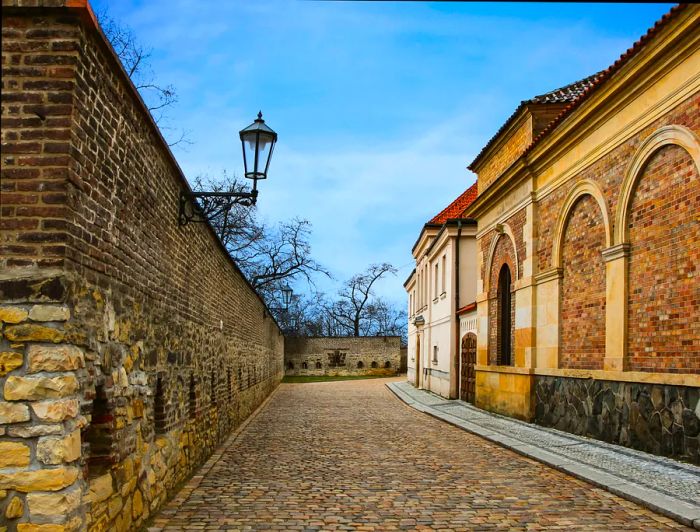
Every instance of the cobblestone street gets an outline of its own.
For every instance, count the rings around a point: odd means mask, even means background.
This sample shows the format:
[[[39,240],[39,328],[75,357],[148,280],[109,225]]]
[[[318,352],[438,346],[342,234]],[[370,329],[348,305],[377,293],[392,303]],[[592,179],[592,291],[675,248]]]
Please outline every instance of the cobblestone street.
[[[155,518],[151,530],[381,530],[576,529],[654,530],[684,527],[636,505],[405,406],[386,389],[386,379],[309,384],[283,384],[253,420],[215,456]]]

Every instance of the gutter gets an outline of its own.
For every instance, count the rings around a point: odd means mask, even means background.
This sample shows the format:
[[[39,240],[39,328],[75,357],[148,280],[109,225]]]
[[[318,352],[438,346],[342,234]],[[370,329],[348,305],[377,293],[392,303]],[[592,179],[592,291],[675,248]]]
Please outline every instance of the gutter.
[[[459,390],[459,381],[460,377],[459,373],[460,361],[460,318],[458,312],[460,307],[459,303],[460,277],[460,244],[462,228],[462,219],[457,219],[457,233],[455,251],[455,347],[456,373],[457,384],[456,389]]]

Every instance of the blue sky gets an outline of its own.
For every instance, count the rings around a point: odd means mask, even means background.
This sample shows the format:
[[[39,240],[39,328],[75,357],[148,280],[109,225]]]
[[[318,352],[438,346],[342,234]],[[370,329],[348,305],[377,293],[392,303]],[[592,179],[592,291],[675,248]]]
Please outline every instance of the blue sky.
[[[401,269],[398,276],[377,287],[381,295],[404,304],[403,281],[413,268],[410,250],[423,224],[476,180],[465,167],[522,100],[566,84],[606,68],[670,8],[669,4],[434,3],[169,0],[94,0],[96,11],[106,7],[114,18],[132,27],[141,42],[153,48],[152,67],[156,80],[176,86],[180,102],[170,109],[164,125],[186,130],[192,143],[173,150],[187,177],[243,172],[238,131],[252,122],[259,108],[279,138],[267,181],[260,184],[259,215],[272,223],[299,215],[313,223],[312,247],[315,256],[339,281],[323,281],[319,287],[332,293],[341,281],[374,262],[390,262]]]

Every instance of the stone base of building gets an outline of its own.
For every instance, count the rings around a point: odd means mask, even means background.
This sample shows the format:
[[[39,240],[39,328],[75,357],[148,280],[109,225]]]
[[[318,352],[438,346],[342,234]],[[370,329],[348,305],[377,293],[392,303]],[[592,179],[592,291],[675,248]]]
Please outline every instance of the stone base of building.
[[[534,421],[538,424],[655,454],[667,456],[700,464],[700,389],[695,387],[661,384],[637,383],[549,376],[534,376],[535,402]]]
[[[505,366],[482,366],[476,368],[476,391],[475,398],[476,406],[485,410],[527,421],[532,420],[534,399],[533,392],[533,375],[527,369]]]

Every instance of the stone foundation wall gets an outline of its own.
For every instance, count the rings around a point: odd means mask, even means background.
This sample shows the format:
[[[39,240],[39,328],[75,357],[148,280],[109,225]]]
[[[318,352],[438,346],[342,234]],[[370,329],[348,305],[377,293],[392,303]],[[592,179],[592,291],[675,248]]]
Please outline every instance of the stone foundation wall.
[[[3,144],[0,273],[0,524],[11,530],[130,530],[139,528],[279,383],[284,373],[284,337],[262,303],[207,225],[178,226],[178,198],[187,183],[148,112],[94,22],[85,2],[19,1],[3,2],[2,35]]]
[[[285,375],[396,375],[401,366],[401,352],[400,337],[359,337],[287,338],[285,342]]]
[[[664,455],[700,464],[700,389],[693,387],[569,378],[535,376],[535,422],[541,425],[622,445],[651,453]]]

